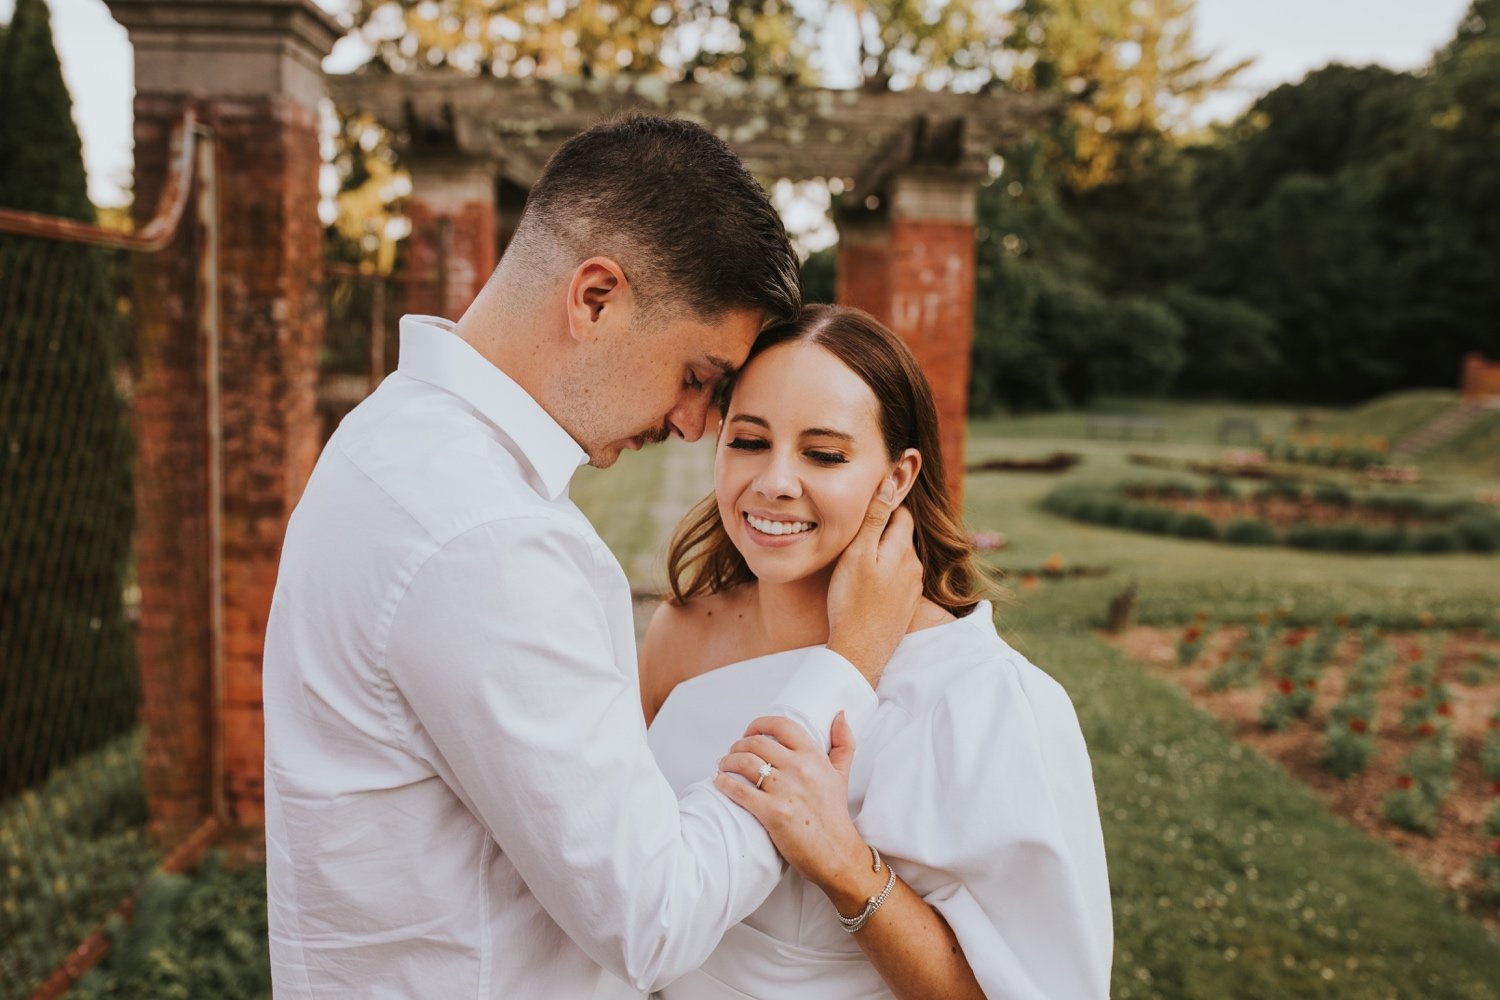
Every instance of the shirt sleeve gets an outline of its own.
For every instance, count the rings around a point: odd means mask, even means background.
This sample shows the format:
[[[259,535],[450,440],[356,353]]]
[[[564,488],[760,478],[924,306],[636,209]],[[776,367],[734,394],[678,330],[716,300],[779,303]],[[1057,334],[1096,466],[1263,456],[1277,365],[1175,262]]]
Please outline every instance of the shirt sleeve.
[[[702,781],[677,798],[650,755],[640,706],[631,637],[622,656],[594,581],[598,569],[587,537],[560,519],[539,515],[496,521],[470,530],[429,558],[408,585],[393,615],[385,663],[390,682],[411,711],[393,714],[411,752],[424,757],[491,834],[546,911],[594,961],[644,992],[658,988],[703,963],[727,929],[761,904],[780,876],[783,864],[757,820]],[[807,678],[802,698],[807,719],[819,722],[847,678],[832,670],[832,678]]]
[[[1089,760],[1071,703],[1059,685],[1039,672],[1026,681],[1000,666],[947,691],[927,718],[915,720],[883,748],[875,764],[858,825],[867,840],[896,859],[892,867],[949,922],[986,996],[1008,1000],[1102,1000],[1108,996],[1113,937],[1108,880]]]

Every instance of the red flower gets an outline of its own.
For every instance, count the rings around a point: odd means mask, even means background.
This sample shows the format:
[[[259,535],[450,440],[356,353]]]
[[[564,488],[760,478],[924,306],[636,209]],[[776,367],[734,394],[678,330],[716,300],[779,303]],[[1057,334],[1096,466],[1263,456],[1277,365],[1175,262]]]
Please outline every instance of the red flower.
[[[1309,690],[1316,690],[1316,680],[1311,678],[1304,681],[1304,687]]]
[[[1195,625],[1187,629],[1183,637],[1185,642],[1190,643],[1196,642],[1202,636],[1202,629]]]
[[[1500,780],[1491,782],[1491,795],[1500,796]]]
[[[1288,678],[1281,678],[1277,683],[1277,689],[1283,694],[1290,695],[1294,689],[1294,683]]]
[[[1424,722],[1418,727],[1417,732],[1419,736],[1425,738],[1433,736],[1436,731],[1434,726],[1429,722]]]
[[[1349,729],[1356,734],[1363,734],[1367,729],[1367,724],[1365,720],[1359,717],[1355,717],[1349,720]]]
[[[1444,716],[1450,716],[1454,713],[1451,704],[1445,701],[1439,704],[1436,709],[1437,714]]]
[[[1412,685],[1409,689],[1409,694],[1412,700],[1419,700],[1425,696],[1425,688],[1421,685]]]
[[[1418,647],[1412,647],[1407,650],[1406,657],[1409,662],[1416,662],[1421,660],[1423,656],[1422,650]]]
[[[1296,632],[1288,632],[1284,637],[1283,642],[1287,647],[1296,648],[1303,642],[1305,637],[1302,633]]]
[[[1398,776],[1395,783],[1397,788],[1403,790],[1410,789],[1413,785],[1413,780],[1411,776],[1403,774]]]
[[[1347,626],[1349,621],[1348,616],[1344,614],[1338,614],[1335,618],[1335,623],[1338,627],[1343,628]]]

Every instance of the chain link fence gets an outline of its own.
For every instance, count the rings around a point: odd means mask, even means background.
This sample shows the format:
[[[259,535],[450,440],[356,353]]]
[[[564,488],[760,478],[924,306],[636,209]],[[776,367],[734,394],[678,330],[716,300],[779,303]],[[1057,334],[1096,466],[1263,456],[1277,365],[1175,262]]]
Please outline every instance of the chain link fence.
[[[107,947],[106,922],[129,915],[135,895],[176,844],[152,835],[144,776],[145,748],[152,712],[170,711],[175,692],[163,690],[145,708],[135,640],[139,600],[133,565],[135,444],[130,431],[132,373],[130,252],[149,252],[167,245],[179,227],[191,173],[193,122],[187,121],[174,138],[179,163],[158,217],[138,234],[115,233],[71,220],[0,210],[0,999],[59,996]]]

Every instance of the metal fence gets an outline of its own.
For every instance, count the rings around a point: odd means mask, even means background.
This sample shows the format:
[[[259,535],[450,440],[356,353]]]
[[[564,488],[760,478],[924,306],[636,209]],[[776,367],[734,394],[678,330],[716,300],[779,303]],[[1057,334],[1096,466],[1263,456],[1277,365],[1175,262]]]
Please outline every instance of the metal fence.
[[[171,690],[143,702],[135,655],[132,466],[138,444],[129,431],[132,379],[130,257],[168,248],[189,219],[203,230],[199,299],[205,303],[203,333],[213,354],[217,284],[212,135],[188,116],[174,132],[173,169],[156,216],[136,233],[117,232],[70,220],[0,209],[0,998],[60,996],[107,948],[106,921],[130,915],[135,893],[155,870],[187,867],[213,838],[212,816],[185,839],[166,843],[151,834],[142,755],[154,712],[170,710]]]

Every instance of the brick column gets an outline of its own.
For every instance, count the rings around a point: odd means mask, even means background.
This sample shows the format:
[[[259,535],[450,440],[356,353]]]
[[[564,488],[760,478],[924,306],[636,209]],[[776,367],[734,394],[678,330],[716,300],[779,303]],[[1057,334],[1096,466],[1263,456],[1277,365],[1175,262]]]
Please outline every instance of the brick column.
[[[139,652],[148,740],[145,778],[155,832],[170,840],[210,813],[249,832],[263,824],[263,732],[260,676],[264,631],[285,524],[306,480],[319,445],[316,403],[317,355],[324,329],[318,177],[320,163],[316,103],[324,94],[320,62],[340,33],[336,23],[308,0],[107,0],[115,16],[128,30],[135,49],[136,214],[149,214],[167,177],[166,136],[186,108],[212,130],[217,213],[188,212],[170,248],[134,258],[140,371],[133,404],[137,449],[137,552],[142,603]],[[204,331],[215,309],[198,281],[200,264],[217,248],[218,380],[222,503],[212,512],[211,356]],[[219,594],[212,585],[215,551],[220,561]]]
[[[835,299],[838,303],[862,309],[889,326],[891,320],[890,299],[888,286],[890,259],[890,231],[888,213],[861,209],[856,211],[846,210],[838,213],[837,222],[839,237],[835,277],[836,283]]]
[[[407,269],[414,280],[407,293],[407,312],[458,319],[487,280],[498,262],[496,204],[496,171],[494,165],[484,159],[457,154],[426,154],[411,155],[407,164],[412,176],[413,191],[406,212],[412,227],[407,243]]]
[[[955,168],[912,168],[893,177],[884,209],[884,221],[874,212],[840,216],[838,301],[867,310],[888,324],[912,349],[933,388],[940,423],[943,453],[950,488],[961,501],[968,391],[973,330],[976,175]]]

